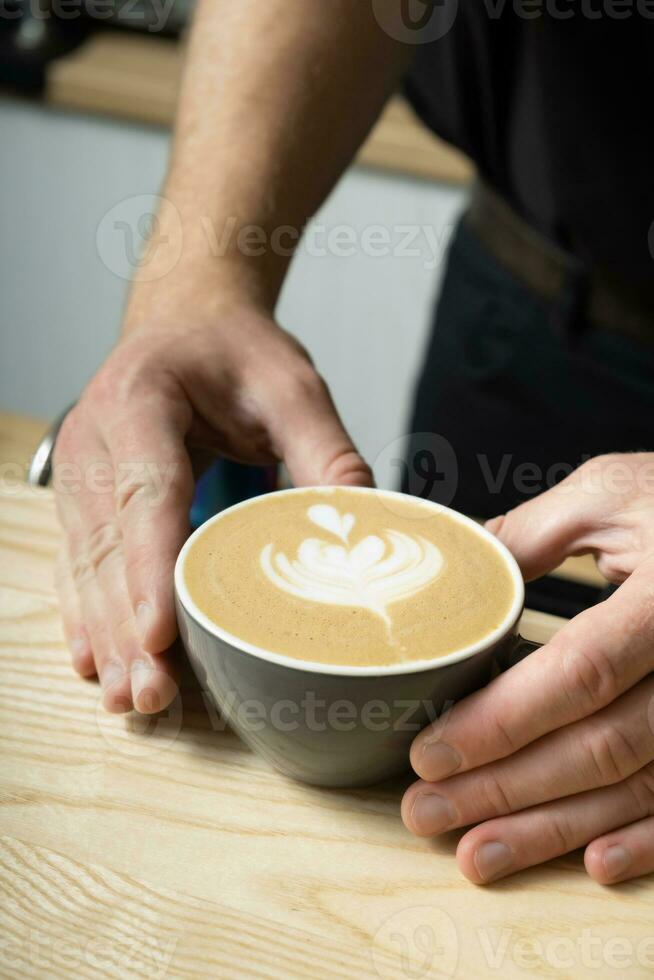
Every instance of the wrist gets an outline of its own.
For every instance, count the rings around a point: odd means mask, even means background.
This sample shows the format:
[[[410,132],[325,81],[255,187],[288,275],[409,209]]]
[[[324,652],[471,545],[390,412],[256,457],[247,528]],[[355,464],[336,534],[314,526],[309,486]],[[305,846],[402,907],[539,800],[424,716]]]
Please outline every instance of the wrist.
[[[226,209],[207,208],[205,214],[197,205],[181,204],[183,198],[166,193],[161,199],[160,206],[133,277],[123,328],[127,332],[144,319],[177,319],[180,315],[187,319],[191,311],[205,318],[218,315],[231,307],[250,307],[265,315],[272,316],[291,257],[301,233],[285,229],[286,238],[282,241],[269,229],[239,215],[234,208],[231,214]]]
[[[207,323],[219,320],[231,311],[247,309],[266,317],[272,317],[276,299],[267,288],[254,277],[244,274],[241,269],[224,267],[200,269],[196,266],[190,269],[178,268],[172,273],[151,282],[133,281],[123,319],[122,334],[130,333],[145,322],[156,324]]]

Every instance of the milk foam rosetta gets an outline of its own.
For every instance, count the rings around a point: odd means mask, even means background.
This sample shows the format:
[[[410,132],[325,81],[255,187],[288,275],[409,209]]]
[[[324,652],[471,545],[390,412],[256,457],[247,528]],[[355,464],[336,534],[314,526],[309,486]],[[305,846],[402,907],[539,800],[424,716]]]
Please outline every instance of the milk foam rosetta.
[[[388,609],[392,603],[408,598],[435,579],[443,567],[443,556],[435,544],[418,535],[414,537],[392,529],[385,530],[385,536],[368,535],[356,544],[350,545],[349,538],[357,520],[352,513],[342,514],[334,507],[326,503],[307,507],[308,519],[344,543],[340,545],[314,538],[306,538],[301,542],[295,559],[291,562],[283,552],[275,552],[272,543],[265,546],[260,557],[262,567],[269,580],[279,588],[306,601],[364,608],[381,618],[390,630],[393,623]]]
[[[506,563],[496,549],[469,526],[412,498],[393,497],[345,488],[316,488],[298,492],[260,497],[225,514],[197,536],[184,562],[184,576],[191,598],[206,615],[228,633],[264,649],[305,660],[335,664],[380,665],[438,657],[478,641],[504,622],[516,592]]]

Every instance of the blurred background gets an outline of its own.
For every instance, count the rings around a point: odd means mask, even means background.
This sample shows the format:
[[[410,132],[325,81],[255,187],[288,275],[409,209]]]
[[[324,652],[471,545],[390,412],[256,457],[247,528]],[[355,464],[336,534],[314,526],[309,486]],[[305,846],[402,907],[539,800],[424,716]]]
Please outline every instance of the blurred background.
[[[50,422],[74,401],[117,339],[127,288],[141,248],[151,228],[166,164],[190,13],[189,0],[5,0],[0,13],[0,214],[0,464],[18,465],[23,479],[34,447]],[[456,219],[466,203],[473,172],[469,162],[422,127],[400,95],[393,97],[357,158],[308,229],[292,265],[278,308],[278,320],[304,343],[328,383],[347,428],[373,468],[379,486],[397,487],[413,392]],[[603,585],[592,562],[571,560],[562,574],[529,585],[528,605],[568,616],[599,598]],[[222,463],[197,491],[191,520],[198,522],[233,500],[269,488],[276,475],[232,472],[236,464]]]
[[[0,409],[49,421],[76,397],[116,340],[134,252],[164,175],[189,10],[188,0],[71,0],[51,6],[34,0],[13,0],[0,17],[0,109],[2,181],[0,185],[0,289],[2,312],[0,364]],[[371,461],[406,430],[410,399],[455,218],[465,202],[471,172],[467,161],[423,130],[399,96],[389,106],[357,160],[314,221],[314,227],[295,259],[278,311],[280,322],[303,341],[330,385],[339,409],[357,444]],[[362,370],[366,380],[366,398],[361,397]]]

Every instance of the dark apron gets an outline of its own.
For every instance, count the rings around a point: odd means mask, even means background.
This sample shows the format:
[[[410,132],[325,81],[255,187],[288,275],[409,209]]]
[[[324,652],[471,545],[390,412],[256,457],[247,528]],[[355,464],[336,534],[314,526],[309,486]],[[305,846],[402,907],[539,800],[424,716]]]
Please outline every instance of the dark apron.
[[[441,502],[467,514],[484,518],[500,514],[552,486],[588,457],[617,451],[654,450],[654,343],[641,342],[614,331],[577,324],[568,331],[555,301],[545,300],[523,285],[484,246],[463,217],[451,247],[428,350],[417,389],[411,423],[411,438],[404,468],[403,490]],[[538,607],[569,614],[577,610],[546,602],[535,602]],[[587,605],[581,588],[579,606]]]

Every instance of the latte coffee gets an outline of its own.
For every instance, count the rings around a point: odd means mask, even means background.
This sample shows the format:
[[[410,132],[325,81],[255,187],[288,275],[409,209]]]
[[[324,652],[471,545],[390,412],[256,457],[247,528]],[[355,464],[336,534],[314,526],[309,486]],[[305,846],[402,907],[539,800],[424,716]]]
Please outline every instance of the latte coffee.
[[[500,551],[470,524],[415,498],[346,488],[313,488],[262,496],[224,513],[197,534],[184,560],[183,575],[189,595],[200,611],[220,628],[240,640],[275,653],[302,660],[335,665],[380,666],[437,658],[481,641],[504,623],[515,601],[516,587],[508,563]]]

